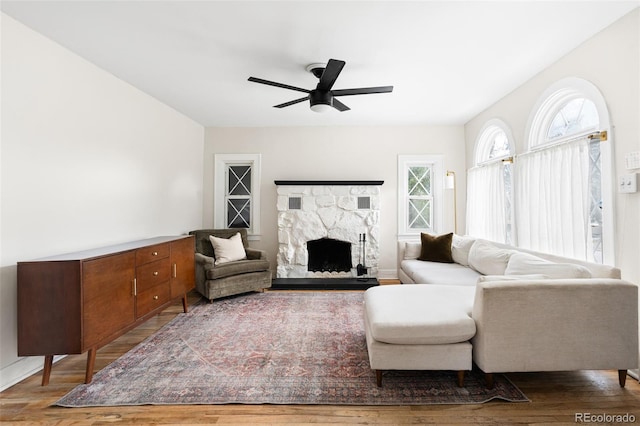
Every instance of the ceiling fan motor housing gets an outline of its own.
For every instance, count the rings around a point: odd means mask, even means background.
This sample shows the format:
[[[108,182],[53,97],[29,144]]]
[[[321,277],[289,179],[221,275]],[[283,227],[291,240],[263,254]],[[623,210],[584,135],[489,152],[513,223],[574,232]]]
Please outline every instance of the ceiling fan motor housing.
[[[309,97],[311,107],[318,105],[324,105],[333,106],[333,97],[330,91],[324,91],[314,90],[310,92]]]

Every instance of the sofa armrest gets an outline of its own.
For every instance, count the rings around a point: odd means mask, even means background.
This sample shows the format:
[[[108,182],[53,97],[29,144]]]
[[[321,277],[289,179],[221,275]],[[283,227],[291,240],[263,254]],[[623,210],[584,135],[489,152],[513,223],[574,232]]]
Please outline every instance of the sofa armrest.
[[[247,259],[252,260],[259,259],[266,260],[267,256],[266,251],[245,247],[245,251],[247,256]]]
[[[472,316],[476,322],[477,332],[472,340],[474,361],[485,373],[521,371],[553,371],[595,369],[632,369],[638,367],[638,287],[632,283],[616,279],[549,279],[545,280],[495,281],[477,283]]]

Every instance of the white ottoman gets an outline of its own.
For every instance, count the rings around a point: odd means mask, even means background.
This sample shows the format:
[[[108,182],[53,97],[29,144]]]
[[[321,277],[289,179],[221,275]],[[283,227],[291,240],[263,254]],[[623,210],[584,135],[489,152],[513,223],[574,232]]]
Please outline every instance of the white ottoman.
[[[471,315],[476,287],[418,284],[416,285],[388,285],[369,288],[365,293],[364,298],[365,303],[364,318],[367,346],[371,369],[376,371],[377,386],[382,386],[382,370],[452,370],[458,372],[458,386],[464,386],[464,372],[472,369],[472,346],[469,340],[475,335],[476,327]]]

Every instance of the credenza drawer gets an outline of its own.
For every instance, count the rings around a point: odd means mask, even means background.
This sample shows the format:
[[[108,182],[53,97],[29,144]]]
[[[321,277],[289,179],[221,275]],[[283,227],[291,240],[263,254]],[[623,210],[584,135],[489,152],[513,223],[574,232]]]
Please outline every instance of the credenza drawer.
[[[150,288],[166,282],[170,279],[171,273],[170,258],[167,258],[136,267],[137,294]]]
[[[138,318],[143,316],[157,308],[170,300],[170,288],[168,282],[158,285],[141,292],[139,292],[136,298],[136,315]]]
[[[155,261],[160,259],[169,257],[170,251],[170,243],[164,243],[141,248],[136,250],[136,265],[140,265]]]

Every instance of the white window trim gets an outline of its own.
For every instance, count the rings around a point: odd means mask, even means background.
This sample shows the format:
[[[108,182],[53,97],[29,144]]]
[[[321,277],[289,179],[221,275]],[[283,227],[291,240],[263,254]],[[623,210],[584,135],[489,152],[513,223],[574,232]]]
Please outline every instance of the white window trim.
[[[443,155],[398,155],[398,162],[398,238],[401,239],[414,239],[419,236],[421,231],[409,230],[407,220],[407,192],[408,192],[406,175],[409,167],[414,166],[428,164],[432,167],[433,173],[432,189],[433,193],[433,220],[432,229],[426,230],[435,234],[441,233],[443,228],[444,190],[444,178]]]
[[[609,112],[604,97],[600,91],[592,82],[576,77],[569,77],[560,80],[548,87],[538,99],[531,112],[528,120],[525,134],[528,138],[528,147],[529,151],[548,147],[581,136],[581,134],[574,134],[546,144],[536,144],[532,141],[546,140],[546,132],[554,115],[560,107],[570,100],[580,97],[587,98],[595,104],[599,117],[600,122],[597,131],[607,131],[608,137],[607,141],[600,142],[602,188],[603,212],[603,264],[615,265],[616,254],[615,227],[615,206],[614,202],[615,186],[615,172],[613,158],[613,146],[614,132],[612,132]]]
[[[260,231],[260,199],[261,171],[261,154],[215,154],[214,177],[214,228],[226,228],[225,210],[226,180],[226,170],[229,165],[250,165],[252,185],[251,192],[251,228],[247,229],[248,237],[249,240],[259,240],[261,236]]]
[[[488,120],[479,131],[474,146],[474,165],[480,165],[503,160],[503,159],[514,155],[515,143],[511,129],[504,121],[494,118],[495,119]],[[489,134],[486,132],[493,127],[496,127],[504,132],[509,142],[510,153],[502,157],[499,157],[488,159],[489,151],[491,147],[485,142],[493,133]]]

